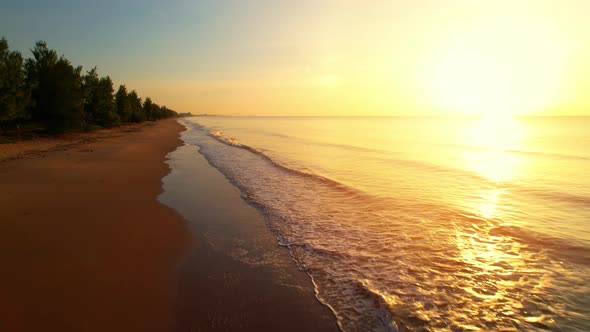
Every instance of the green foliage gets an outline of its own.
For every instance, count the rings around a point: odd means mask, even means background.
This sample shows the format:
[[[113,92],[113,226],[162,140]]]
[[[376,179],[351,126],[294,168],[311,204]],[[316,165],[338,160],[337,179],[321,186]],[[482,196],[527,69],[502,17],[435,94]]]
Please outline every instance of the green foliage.
[[[99,77],[97,69],[93,68],[82,76],[82,67],[75,67],[63,56],[59,57],[56,51],[49,49],[44,41],[38,41],[32,51],[33,57],[24,61],[20,53],[10,52],[6,39],[2,38],[0,42],[0,128],[8,128],[23,124],[31,128],[39,125],[49,132],[56,133],[113,126],[127,123],[154,120],[175,116],[176,112],[156,104],[148,96],[144,103],[134,90],[128,93],[125,85],[120,85],[115,95],[111,77]]]
[[[3,38],[0,41],[0,128],[4,128],[13,127],[28,119],[29,115],[27,109],[31,101],[30,96],[30,92],[25,83],[24,74],[22,70],[23,62],[23,58],[19,52],[9,51],[7,39]]]
[[[146,98],[143,104],[143,111],[147,120],[154,120],[153,117],[153,112],[155,108],[157,105],[152,102],[151,98],[147,97]]]
[[[116,109],[113,84],[109,76],[101,78],[99,79],[96,66],[83,77],[83,85],[85,122],[103,127],[111,127],[120,123],[119,115],[116,113]]]
[[[134,123],[145,121],[146,119],[146,115],[143,109],[142,104],[141,98],[138,95],[135,90],[132,90],[128,95],[128,101],[130,106],[131,112],[131,122],[136,122]]]
[[[129,103],[128,97],[128,93],[125,85],[120,85],[118,90],[115,96],[116,112],[120,119],[121,123],[129,123],[131,120],[132,112],[131,107]]]
[[[32,95],[35,101],[35,105],[32,110],[33,119],[45,125],[47,131],[56,133],[82,129],[84,124],[83,114],[84,110],[81,79],[81,67],[74,68],[69,61],[63,57],[57,58],[57,52],[48,49],[46,43],[39,41],[32,51],[35,59],[28,59],[25,64],[26,79],[32,91]]]

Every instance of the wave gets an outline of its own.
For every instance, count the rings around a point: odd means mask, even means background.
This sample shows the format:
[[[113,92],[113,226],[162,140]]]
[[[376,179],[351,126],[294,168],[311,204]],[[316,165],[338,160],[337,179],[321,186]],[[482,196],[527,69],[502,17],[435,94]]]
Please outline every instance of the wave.
[[[519,239],[525,243],[550,250],[560,258],[590,266],[590,249],[581,245],[533,231],[512,225],[508,226],[498,226],[490,230],[490,235],[502,235],[509,236]],[[284,166],[264,153],[250,146],[241,143],[234,139],[230,138],[215,130],[208,130],[209,135],[224,144],[246,150],[259,156],[276,167],[289,173],[319,181],[349,194],[349,198],[364,198],[368,204],[377,205],[385,204],[390,207],[403,205],[388,197],[375,196],[348,186],[335,180],[320,175],[307,173]],[[506,187],[527,195],[568,203],[590,205],[590,197],[561,192],[552,192],[545,189],[535,188],[513,185],[506,185]],[[434,210],[443,211],[448,219],[467,219],[477,222],[488,222],[488,219],[462,211],[458,211],[439,204],[412,202],[411,208],[418,211],[429,211]],[[423,168],[436,171],[454,172],[457,171],[418,161],[388,159],[409,166]],[[282,240],[281,245],[291,248],[302,246],[317,253],[329,254],[339,256],[344,256],[348,254],[326,249],[312,248],[307,245],[292,243]],[[242,196],[246,200],[257,205],[250,194],[246,192]],[[492,183],[481,177],[473,175],[474,178]],[[264,210],[264,206],[256,206],[260,209]],[[206,130],[205,126],[198,128]]]
[[[532,249],[536,251],[546,251],[556,259],[563,260],[583,266],[590,266],[590,249],[582,244],[578,244],[569,240],[557,238],[511,225],[499,225],[489,230],[489,234],[493,236],[508,236],[528,245]]]
[[[206,130],[211,137],[226,145],[246,150],[259,156],[276,167],[289,173],[319,181],[345,193],[352,199],[357,198],[370,205],[388,205],[389,207],[408,208],[408,206],[388,197],[375,196],[337,181],[320,175],[308,173],[285,166],[256,148],[243,144],[233,138],[228,137],[218,130],[209,130],[201,125],[199,129]],[[590,257],[590,250],[581,245],[573,244],[555,237],[547,236],[531,230],[526,230],[516,226],[501,226],[490,231],[496,234],[503,234],[512,236],[521,240],[525,243],[535,244],[539,249],[545,248],[551,250],[553,255],[569,261],[590,265],[590,259],[580,258],[580,253],[586,254],[582,257]],[[514,184],[504,184],[504,186],[522,194],[563,203],[590,205],[590,197],[583,196],[562,192],[552,192],[545,189],[535,188]],[[424,162],[391,158],[383,158],[383,160],[410,167],[417,167],[431,171],[443,173],[459,173],[463,175],[490,185],[495,185],[494,182],[470,172],[444,167]],[[462,211],[458,211],[439,204],[420,202],[412,202],[410,209],[417,211],[442,211],[450,219],[469,219],[487,223],[488,219]],[[249,193],[244,193],[243,198],[253,205],[257,205]],[[289,247],[298,245],[284,242],[283,245]],[[344,255],[343,253],[331,252],[336,255]],[[264,206],[256,206],[263,211]]]
[[[235,139],[225,136],[221,131],[210,129],[208,131],[209,135],[220,142],[230,146],[244,149],[260,156],[270,162],[277,167],[297,174],[303,176],[311,177],[316,179],[330,183],[339,188],[343,188],[348,191],[364,195],[369,195],[363,192],[337,181],[321,175],[309,173],[293,169],[286,166],[275,160],[263,152],[255,148],[241,143]],[[483,182],[486,182],[490,184],[495,183],[486,178],[473,173],[453,168],[444,167],[430,163],[419,161],[395,158],[387,158],[383,157],[378,159],[385,162],[390,162],[411,167],[416,167],[432,171],[448,173],[460,173]],[[379,152],[384,152],[389,153],[389,151],[374,149],[363,148],[350,145],[314,142],[311,144],[326,146],[337,147],[349,149],[351,148],[364,151]],[[284,135],[286,138],[291,136]]]
[[[323,182],[332,186],[337,189],[359,196],[371,196],[366,193],[324,176],[308,173],[285,166],[259,150],[250,146],[243,144],[232,138],[225,136],[220,132],[215,130],[209,130],[208,132],[211,137],[226,145],[246,150],[259,156],[272,164],[278,168],[296,175],[311,178]]]
[[[504,290],[511,301],[521,300],[518,295],[531,291],[531,287],[539,284],[541,276],[550,280],[568,280],[573,272],[563,270],[570,262],[578,265],[582,271],[590,265],[590,249],[516,226],[506,226],[501,220],[487,219],[447,205],[443,206],[412,200],[406,201],[389,197],[377,197],[329,178],[289,168],[260,151],[216,131],[200,126],[194,142],[202,148],[198,151],[231,182],[239,188],[245,201],[257,208],[264,216],[266,223],[276,236],[279,244],[288,248],[295,263],[310,276],[314,285],[317,299],[333,311],[341,328],[346,331],[369,330],[406,331],[461,320],[460,326],[482,326],[487,323],[469,315],[470,310],[479,308],[477,303],[503,284],[503,278],[520,278],[517,290]],[[529,301],[540,303],[546,300],[563,302],[561,284],[544,283],[543,295]],[[511,261],[532,264],[544,273],[528,273]],[[495,318],[504,318],[500,307],[485,308]],[[524,327],[531,327],[523,323],[526,312],[515,311],[515,315]],[[488,248],[506,254],[497,259],[492,255],[487,256]],[[507,274],[489,273],[491,265]],[[368,324],[374,329],[357,329]],[[500,326],[490,323],[489,328]]]
[[[590,157],[588,156],[577,155],[553,152],[536,151],[532,150],[512,149],[507,149],[502,152],[513,154],[533,156],[552,158],[559,159],[582,160],[590,160]],[[479,146],[458,144],[439,143],[438,146],[442,146],[451,147],[464,150],[477,151],[485,152],[490,150],[490,148]]]
[[[288,167],[282,164],[256,148],[241,143],[235,139],[225,136],[222,132],[212,129],[208,131],[209,135],[222,143],[235,147],[244,149],[260,156],[277,167],[292,173],[302,176],[310,177],[323,182],[328,183],[334,187],[359,196],[364,196],[373,199],[377,197],[324,176],[305,172]],[[408,167],[417,168],[433,172],[454,175],[460,175],[477,181],[486,185],[497,185],[497,183],[485,177],[479,175],[472,172],[438,165],[422,161],[410,160],[397,158],[377,157],[378,160]],[[502,185],[525,195],[564,203],[585,205],[590,207],[590,197],[563,192],[557,192],[532,187],[521,184],[507,183]],[[347,148],[357,148],[351,145],[333,144],[329,143],[325,144],[320,145]],[[388,152],[383,150],[359,148],[365,151],[380,152]],[[281,135],[285,137],[292,137],[285,135]],[[207,129],[201,126],[200,129]]]
[[[314,141],[312,140],[280,133],[256,130],[255,132],[264,134],[265,135],[275,137],[302,142],[302,143],[312,145],[329,147],[340,148],[352,151],[392,154],[396,153],[395,151],[365,147],[349,144],[334,143]],[[508,149],[503,151],[503,152],[507,153],[534,156],[546,157],[560,159],[585,160],[590,160],[590,156],[585,156],[561,153],[516,149]],[[485,152],[490,150],[489,148],[480,146],[460,144],[444,143],[436,144],[436,145],[456,148],[464,150],[479,151]]]
[[[393,154],[396,152],[388,150],[365,147],[349,144],[333,143],[317,141],[312,140],[296,136],[289,135],[282,133],[276,133],[268,131],[258,130],[252,130],[253,133],[261,134],[272,137],[276,137],[284,139],[291,141],[296,141],[305,144],[311,145],[328,147],[339,148],[351,151],[378,153]],[[211,131],[217,132],[223,136],[221,132],[212,129]]]
[[[546,152],[526,150],[506,150],[506,152],[510,153],[527,155],[538,156],[548,157],[562,159],[587,160],[590,160],[590,157],[575,155],[558,153]]]
[[[548,189],[512,185],[511,187],[514,191],[524,195],[537,197],[543,199],[561,203],[565,203],[573,205],[577,205],[583,207],[590,207],[590,197],[588,196],[558,191],[552,191]]]

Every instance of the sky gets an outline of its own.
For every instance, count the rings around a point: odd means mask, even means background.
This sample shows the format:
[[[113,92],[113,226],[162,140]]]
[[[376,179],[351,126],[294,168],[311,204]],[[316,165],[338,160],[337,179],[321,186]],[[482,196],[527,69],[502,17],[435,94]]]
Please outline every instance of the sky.
[[[111,76],[116,84],[125,84],[139,93],[180,112],[237,115],[436,115],[441,114],[590,115],[590,0],[531,0],[495,1],[461,0],[369,1],[329,0],[267,1],[255,0],[85,1],[5,0],[0,3],[0,34],[7,38],[11,47],[30,57],[30,50],[37,40],[43,40],[74,63],[88,69],[96,65],[100,74]]]

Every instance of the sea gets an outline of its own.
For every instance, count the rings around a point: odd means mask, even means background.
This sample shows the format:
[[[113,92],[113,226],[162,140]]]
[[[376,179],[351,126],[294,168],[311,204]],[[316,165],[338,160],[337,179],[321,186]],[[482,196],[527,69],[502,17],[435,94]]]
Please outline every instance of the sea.
[[[181,137],[187,145],[192,145],[240,191],[244,200],[258,209],[280,245],[288,250],[295,264],[312,279],[317,299],[332,310],[340,328],[347,331],[590,331],[590,117],[242,117],[198,116],[178,120],[187,128]]]

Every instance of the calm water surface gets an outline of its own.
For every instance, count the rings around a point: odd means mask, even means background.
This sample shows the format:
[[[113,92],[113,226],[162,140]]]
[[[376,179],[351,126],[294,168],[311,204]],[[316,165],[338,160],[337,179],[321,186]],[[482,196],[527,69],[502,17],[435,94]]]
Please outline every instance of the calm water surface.
[[[199,146],[202,154],[242,191],[243,197],[263,213],[269,227],[276,233],[281,245],[288,247],[296,263],[312,277],[319,300],[332,309],[343,331],[430,331],[525,330],[590,331],[590,118],[495,118],[255,117],[195,117],[181,120],[189,129],[182,135],[185,142]]]

